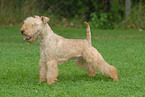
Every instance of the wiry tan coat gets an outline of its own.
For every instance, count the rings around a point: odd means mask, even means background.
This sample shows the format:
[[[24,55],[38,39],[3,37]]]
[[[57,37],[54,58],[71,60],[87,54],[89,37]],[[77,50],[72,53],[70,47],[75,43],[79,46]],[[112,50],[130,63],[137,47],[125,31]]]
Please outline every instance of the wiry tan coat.
[[[39,17],[40,16],[36,16],[32,17],[29,17],[25,20],[23,25],[21,29],[21,33],[26,36],[25,40],[26,39],[30,42],[32,42],[37,36],[39,37],[40,45],[40,55],[39,68],[39,72],[40,82],[47,81],[48,84],[56,83],[58,74],[58,69],[57,65],[61,64],[68,61],[68,60],[73,59],[78,66],[83,68],[88,71],[88,75],[90,76],[94,76],[97,70],[98,71],[99,71],[106,75],[110,77],[115,81],[118,81],[118,75],[117,70],[114,66],[110,65],[105,61],[101,55],[91,44],[91,34],[89,25],[86,21],[85,23],[87,28],[87,35],[86,39],[67,39],[60,36],[56,34],[52,31],[50,27],[47,23],[49,20],[49,18],[43,16]]]

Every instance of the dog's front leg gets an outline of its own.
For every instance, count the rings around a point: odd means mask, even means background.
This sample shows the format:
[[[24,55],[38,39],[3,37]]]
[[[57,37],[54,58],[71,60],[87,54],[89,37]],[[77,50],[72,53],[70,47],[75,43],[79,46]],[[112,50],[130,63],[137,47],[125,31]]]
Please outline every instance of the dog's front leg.
[[[57,81],[58,72],[57,61],[55,60],[50,60],[52,61],[48,61],[47,64],[47,76],[46,74],[47,82],[48,84],[52,84],[56,82],[54,81]]]
[[[46,73],[47,69],[46,62],[44,59],[40,59],[39,62],[39,74],[40,82],[42,82],[46,81]]]

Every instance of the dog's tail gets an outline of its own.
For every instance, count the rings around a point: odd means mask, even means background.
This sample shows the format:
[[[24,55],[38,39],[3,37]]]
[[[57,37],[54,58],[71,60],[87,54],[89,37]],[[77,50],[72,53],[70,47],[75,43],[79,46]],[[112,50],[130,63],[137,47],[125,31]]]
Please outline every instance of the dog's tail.
[[[87,33],[86,40],[88,40],[91,44],[91,35],[90,28],[89,24],[85,21],[84,23],[86,26]]]

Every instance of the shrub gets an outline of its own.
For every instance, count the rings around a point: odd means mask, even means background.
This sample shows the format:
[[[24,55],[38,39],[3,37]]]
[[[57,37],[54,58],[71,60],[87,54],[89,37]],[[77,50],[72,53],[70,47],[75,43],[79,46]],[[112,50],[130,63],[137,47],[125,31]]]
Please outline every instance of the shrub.
[[[89,23],[90,23],[91,27],[101,29],[113,28],[112,23],[109,21],[108,16],[106,13],[96,14],[98,13],[91,13],[91,19]]]

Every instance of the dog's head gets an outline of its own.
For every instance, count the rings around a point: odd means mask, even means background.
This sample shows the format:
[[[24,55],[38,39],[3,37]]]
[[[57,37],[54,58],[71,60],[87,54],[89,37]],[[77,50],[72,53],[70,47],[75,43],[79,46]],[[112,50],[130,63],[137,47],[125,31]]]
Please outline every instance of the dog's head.
[[[45,23],[49,22],[49,18],[48,18],[44,16],[38,17],[40,16],[36,16],[32,17],[28,17],[28,18],[24,20],[24,23],[21,28],[21,34],[24,35],[25,35],[24,40],[27,40],[29,42],[33,42],[40,33],[41,30],[44,24],[47,24]]]

